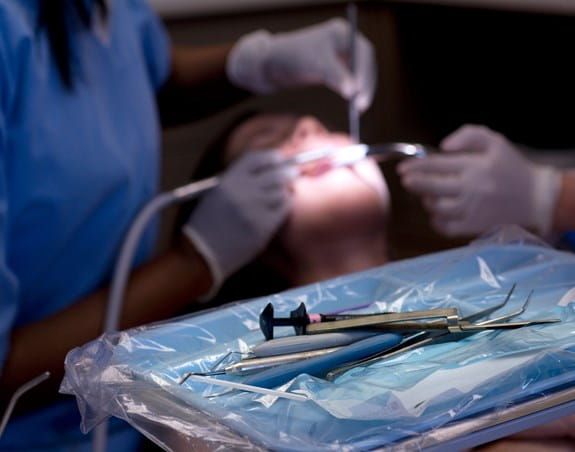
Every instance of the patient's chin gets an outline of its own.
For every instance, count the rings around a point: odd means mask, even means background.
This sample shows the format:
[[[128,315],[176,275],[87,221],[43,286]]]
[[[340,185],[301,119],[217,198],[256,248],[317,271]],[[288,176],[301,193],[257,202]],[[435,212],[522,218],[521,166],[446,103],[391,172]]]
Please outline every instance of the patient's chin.
[[[302,177],[294,183],[292,214],[295,221],[305,223],[307,227],[314,229],[318,228],[335,229],[343,226],[345,230],[348,224],[354,228],[356,223],[373,222],[380,223],[386,219],[390,208],[388,197],[384,197],[368,183],[358,177],[354,172],[347,168],[340,168],[325,173],[316,177]]]
[[[369,240],[385,234],[388,215],[388,206],[382,204],[380,199],[371,191],[364,190],[360,192],[350,192],[342,193],[338,196],[326,197],[317,196],[294,199],[292,212],[280,234],[287,246],[292,245],[296,247],[321,245],[322,246],[364,239]]]

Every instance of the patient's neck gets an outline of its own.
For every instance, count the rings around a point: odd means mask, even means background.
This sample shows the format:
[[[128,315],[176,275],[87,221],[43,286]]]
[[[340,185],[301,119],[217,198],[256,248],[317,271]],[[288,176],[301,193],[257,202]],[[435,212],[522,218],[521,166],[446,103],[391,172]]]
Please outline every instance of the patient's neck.
[[[385,234],[381,234],[358,237],[343,237],[336,241],[329,238],[306,243],[306,246],[302,246],[297,252],[285,253],[281,258],[276,260],[276,267],[292,286],[299,286],[309,284],[382,265],[388,262]]]

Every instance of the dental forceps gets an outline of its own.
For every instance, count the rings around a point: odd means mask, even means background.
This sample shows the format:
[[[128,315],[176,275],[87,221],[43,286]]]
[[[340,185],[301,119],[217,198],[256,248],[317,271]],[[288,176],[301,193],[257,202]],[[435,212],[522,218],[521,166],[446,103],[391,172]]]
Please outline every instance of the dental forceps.
[[[413,349],[419,347],[429,344],[437,344],[461,339],[483,331],[497,329],[510,329],[533,325],[560,322],[560,319],[547,319],[507,323],[501,323],[518,316],[525,312],[531,298],[533,291],[530,292],[523,305],[518,309],[509,313],[491,319],[476,323],[472,323],[479,319],[487,316],[505,306],[511,297],[516,285],[514,284],[508,293],[504,301],[497,305],[464,317],[460,319],[460,324],[471,326],[473,328],[462,328],[461,331],[439,331],[435,330],[421,331],[407,337],[398,345],[380,353],[374,355],[334,369],[327,374],[326,379],[332,380],[339,375],[354,367],[368,365],[376,361],[390,358]]]
[[[457,308],[445,308],[397,313],[374,314],[350,316],[344,319],[310,324],[305,326],[304,334],[319,334],[327,332],[374,328],[383,331],[435,331],[440,330],[439,335],[454,333],[473,333],[485,330],[500,329],[512,329],[540,324],[560,322],[560,319],[545,319],[511,322],[502,322],[523,313],[531,295],[527,299],[525,305],[519,310],[489,321],[477,323],[471,323],[493,312],[506,304],[515,288],[515,284],[509,292],[506,298],[500,306],[495,306],[466,317],[460,317]]]
[[[261,331],[265,338],[269,340],[273,338],[273,331],[275,327],[290,326],[294,328],[296,335],[305,335],[310,337],[309,341],[312,342],[311,336],[321,336],[327,333],[344,333],[364,331],[387,332],[396,331],[404,333],[415,331],[435,331],[454,333],[475,332],[487,329],[510,329],[542,323],[554,322],[556,320],[539,320],[512,322],[505,323],[493,321],[486,323],[472,323],[472,322],[493,312],[503,306],[508,300],[514,289],[514,285],[508,294],[507,298],[499,305],[494,306],[475,314],[462,318],[457,308],[453,307],[405,312],[392,312],[361,314],[308,314],[304,303],[290,313],[289,317],[275,317],[273,306],[270,302],[261,312],[259,321]],[[502,316],[503,321],[510,316]]]

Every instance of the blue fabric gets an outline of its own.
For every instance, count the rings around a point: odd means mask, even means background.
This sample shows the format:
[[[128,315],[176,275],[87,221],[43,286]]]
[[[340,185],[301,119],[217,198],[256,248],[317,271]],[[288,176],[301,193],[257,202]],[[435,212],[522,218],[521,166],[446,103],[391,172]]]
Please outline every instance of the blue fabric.
[[[0,361],[5,361],[11,329],[38,320],[62,309],[107,282],[121,241],[135,214],[157,191],[159,164],[159,125],[155,94],[167,77],[169,68],[169,47],[167,37],[159,20],[143,0],[124,0],[111,2],[108,42],[89,30],[78,32],[73,45],[75,82],[73,91],[67,91],[60,79],[53,60],[46,34],[38,31],[38,0],[0,0]],[[45,426],[56,438],[69,428],[78,429],[77,408],[71,403],[64,408],[58,406],[58,427],[49,426],[50,411],[28,423],[20,419],[10,424],[0,444],[2,450],[17,446],[32,451],[31,441],[49,442],[41,430]],[[138,251],[136,262],[140,263],[151,255],[157,227],[151,226],[147,232]]]
[[[562,237],[561,240],[569,250],[574,251],[575,251],[575,230],[572,230],[565,232]]]

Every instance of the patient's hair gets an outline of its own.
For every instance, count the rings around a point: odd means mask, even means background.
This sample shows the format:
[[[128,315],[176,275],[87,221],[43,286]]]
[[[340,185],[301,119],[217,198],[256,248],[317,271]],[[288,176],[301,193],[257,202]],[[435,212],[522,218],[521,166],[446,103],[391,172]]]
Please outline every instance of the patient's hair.
[[[80,0],[41,0],[39,4],[38,31],[47,33],[50,51],[62,82],[67,89],[73,90],[75,80],[74,65],[78,63],[75,59],[74,29],[89,29],[93,12],[85,2]],[[109,14],[105,0],[95,0],[94,4],[105,17]]]

